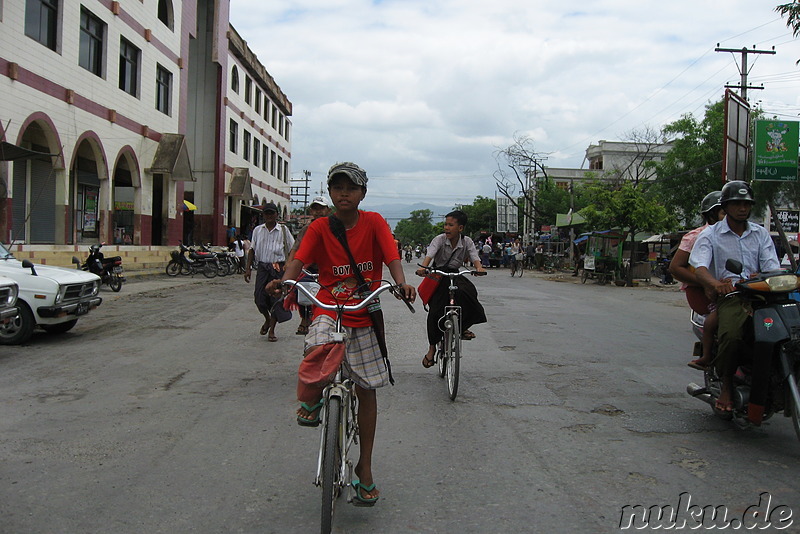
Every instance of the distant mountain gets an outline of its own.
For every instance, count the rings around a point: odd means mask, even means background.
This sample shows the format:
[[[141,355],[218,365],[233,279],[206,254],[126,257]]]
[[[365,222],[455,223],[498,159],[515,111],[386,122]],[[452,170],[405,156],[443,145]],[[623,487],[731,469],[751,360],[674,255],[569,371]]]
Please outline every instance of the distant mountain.
[[[441,221],[445,214],[449,213],[453,209],[453,205],[436,205],[423,202],[419,202],[411,204],[370,204],[366,202],[362,202],[360,208],[365,210],[378,212],[386,218],[390,226],[393,228],[399,220],[409,218],[412,211],[427,209],[433,212],[432,221],[435,224]]]

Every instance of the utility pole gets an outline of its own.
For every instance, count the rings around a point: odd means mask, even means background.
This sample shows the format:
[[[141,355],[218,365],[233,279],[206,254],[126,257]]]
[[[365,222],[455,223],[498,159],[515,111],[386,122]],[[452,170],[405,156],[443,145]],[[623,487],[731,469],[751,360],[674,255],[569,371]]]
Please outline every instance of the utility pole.
[[[760,86],[750,86],[747,82],[747,78],[749,73],[748,64],[748,54],[776,54],[774,47],[770,50],[757,50],[754,45],[752,50],[745,47],[740,49],[726,48],[720,48],[718,42],[714,52],[728,52],[741,54],[741,65],[739,66],[740,78],[740,85],[725,84],[725,88],[739,89],[742,99],[747,101],[747,89],[764,89],[763,84]]]

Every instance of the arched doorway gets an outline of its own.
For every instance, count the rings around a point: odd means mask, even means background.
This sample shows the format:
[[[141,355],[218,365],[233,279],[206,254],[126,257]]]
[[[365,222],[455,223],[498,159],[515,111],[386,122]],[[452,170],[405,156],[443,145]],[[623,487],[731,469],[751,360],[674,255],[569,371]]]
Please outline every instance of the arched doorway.
[[[62,210],[57,210],[57,181],[63,178],[63,166],[56,167],[53,160],[26,159],[13,162],[11,193],[12,226],[10,239],[12,243],[31,243],[52,244],[57,242],[57,235],[63,240],[63,217],[60,222],[56,214],[63,213],[63,199],[60,203]],[[24,127],[16,145],[39,152],[51,154],[60,153],[59,142],[51,121],[42,114],[37,114],[41,117],[32,116]],[[62,164],[63,160],[59,158],[53,158]],[[57,233],[57,228],[61,229],[62,234]]]
[[[108,224],[101,216],[108,214],[108,208],[110,195],[107,168],[99,139],[93,133],[87,133],[80,137],[77,147],[73,155],[70,170],[70,203],[73,208],[71,212],[72,216],[69,222],[71,230],[70,242],[77,243],[94,243],[106,240]]]
[[[113,243],[125,245],[132,244],[138,244],[138,238],[141,232],[135,232],[135,213],[141,211],[136,201],[140,202],[140,183],[139,168],[132,150],[127,147],[121,151],[116,163],[113,176],[112,233]]]

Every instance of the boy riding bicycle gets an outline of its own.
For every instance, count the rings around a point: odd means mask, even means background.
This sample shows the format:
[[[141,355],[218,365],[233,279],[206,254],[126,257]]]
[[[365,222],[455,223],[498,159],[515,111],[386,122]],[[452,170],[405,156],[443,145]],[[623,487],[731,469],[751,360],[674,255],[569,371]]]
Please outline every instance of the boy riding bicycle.
[[[426,276],[425,268],[432,264],[441,271],[455,272],[469,260],[478,272],[485,272],[477,250],[471,238],[461,235],[467,222],[467,215],[458,209],[447,214],[444,223],[444,233],[435,237],[429,245],[421,267],[415,272],[419,276]],[[442,333],[438,325],[439,319],[443,316],[445,307],[449,304],[449,279],[442,278],[428,303],[427,331],[429,348],[421,364],[426,368],[433,366],[437,343],[442,339]],[[476,336],[469,329],[472,325],[486,322],[486,317],[482,306],[478,300],[476,287],[463,276],[454,279],[458,288],[456,295],[457,303],[462,309],[462,339],[469,340]]]
[[[369,292],[372,288],[358,288],[359,282],[351,267],[351,262],[342,242],[333,232],[342,225],[346,235],[346,241],[357,267],[367,282],[376,282],[382,279],[382,267],[385,262],[393,279],[402,289],[407,299],[413,303],[416,296],[415,287],[406,284],[397,248],[390,229],[380,214],[362,211],[357,208],[366,195],[368,178],[365,171],[353,163],[342,163],[332,166],[328,174],[328,188],[330,197],[336,209],[334,219],[323,217],[312,222],[291,262],[287,264],[283,280],[296,280],[304,264],[315,263],[319,266],[319,283],[331,291],[320,291],[316,297],[321,301],[331,304],[344,301],[356,292]],[[359,479],[353,483],[355,504],[371,506],[379,499],[371,469],[371,463],[377,417],[376,389],[388,384],[389,374],[379,343],[383,325],[377,332],[367,309],[359,312],[344,314],[343,323],[347,331],[346,354],[343,366],[345,375],[354,381],[359,404],[358,418],[360,457],[354,470]],[[335,330],[334,313],[317,307],[305,341],[305,354],[331,341],[331,333]],[[323,388],[311,388],[305,385],[297,415],[298,424],[305,426],[318,426]],[[275,280],[267,286],[267,292],[280,292],[281,281]]]

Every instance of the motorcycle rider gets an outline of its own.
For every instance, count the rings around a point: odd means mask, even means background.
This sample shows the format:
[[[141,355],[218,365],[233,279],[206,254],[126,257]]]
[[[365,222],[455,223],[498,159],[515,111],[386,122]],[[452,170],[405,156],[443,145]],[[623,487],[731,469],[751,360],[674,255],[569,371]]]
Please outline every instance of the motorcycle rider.
[[[780,270],[780,265],[775,248],[768,231],[764,227],[748,222],[754,202],[754,195],[751,186],[743,181],[730,181],[722,188],[720,202],[727,217],[716,224],[707,228],[700,233],[690,255],[689,262],[695,269],[696,278],[704,288],[708,298],[716,302],[718,317],[718,347],[716,363],[718,373],[722,378],[721,392],[714,409],[723,412],[731,412],[733,408],[731,393],[738,354],[743,345],[743,327],[750,316],[747,302],[738,295],[725,297],[734,290],[734,283],[740,276],[726,269],[726,260],[731,259],[740,261],[743,267],[741,277],[747,278],[756,273]]]
[[[681,290],[685,292],[688,305],[697,313],[706,316],[703,329],[702,350],[702,357],[691,361],[687,364],[692,368],[703,370],[711,363],[713,342],[717,327],[717,316],[714,303],[705,296],[705,292],[694,272],[689,265],[689,257],[698,236],[703,230],[723,219],[725,215],[720,202],[721,191],[715,191],[706,195],[700,203],[700,212],[705,224],[685,234],[669,265],[669,271],[673,277],[682,283]]]

